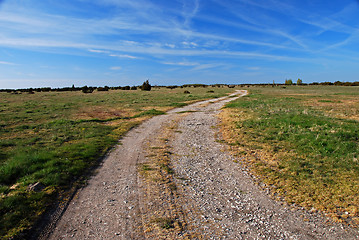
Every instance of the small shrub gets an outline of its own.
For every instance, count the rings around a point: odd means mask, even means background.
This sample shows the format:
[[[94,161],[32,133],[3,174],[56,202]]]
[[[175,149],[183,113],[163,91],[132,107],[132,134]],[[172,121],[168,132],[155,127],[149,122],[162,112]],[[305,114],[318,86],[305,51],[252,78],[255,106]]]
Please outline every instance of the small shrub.
[[[150,91],[151,90],[151,86],[149,82],[149,80],[146,80],[141,87],[141,90],[146,91]]]
[[[185,89],[184,94],[190,94],[190,93],[187,89],[186,91]]]

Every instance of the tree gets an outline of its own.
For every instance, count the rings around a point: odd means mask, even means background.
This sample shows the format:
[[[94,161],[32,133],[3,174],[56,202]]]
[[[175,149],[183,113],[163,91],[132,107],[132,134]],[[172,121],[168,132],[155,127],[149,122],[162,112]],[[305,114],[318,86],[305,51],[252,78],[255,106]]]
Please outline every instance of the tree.
[[[292,85],[293,83],[291,79],[286,79],[285,81],[285,85]]]
[[[302,85],[303,83],[301,79],[299,78],[298,77],[297,84],[298,85]]]
[[[151,86],[149,82],[149,80],[146,80],[141,87],[141,90],[146,91],[150,91],[151,90]]]

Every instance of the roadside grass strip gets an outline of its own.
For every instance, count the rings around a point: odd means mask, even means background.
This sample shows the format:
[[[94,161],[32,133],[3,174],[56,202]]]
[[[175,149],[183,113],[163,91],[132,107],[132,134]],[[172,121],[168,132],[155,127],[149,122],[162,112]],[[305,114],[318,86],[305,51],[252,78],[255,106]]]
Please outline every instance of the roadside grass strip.
[[[298,89],[263,89],[257,88],[252,90],[251,94],[228,104],[224,112],[221,116],[225,126],[223,128],[225,139],[237,156],[247,162],[255,174],[261,176],[261,181],[271,188],[273,194],[285,199],[290,204],[296,204],[313,211],[323,211],[338,221],[358,225],[359,220],[359,124],[355,115],[358,109],[352,110],[350,115],[344,107],[342,113],[337,105],[342,102],[330,100],[331,106],[321,106],[316,103],[328,103],[328,98],[334,98],[340,94],[351,96],[351,100],[358,104],[359,98],[359,93],[354,94],[356,89],[336,88],[320,88],[315,91],[309,87],[302,87]],[[305,95],[294,95],[299,92]]]

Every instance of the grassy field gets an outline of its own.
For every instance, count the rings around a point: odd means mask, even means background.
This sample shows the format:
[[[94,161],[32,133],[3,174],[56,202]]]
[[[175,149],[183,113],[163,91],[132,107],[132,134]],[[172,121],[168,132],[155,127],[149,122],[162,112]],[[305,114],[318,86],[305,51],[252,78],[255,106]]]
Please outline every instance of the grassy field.
[[[222,115],[224,137],[238,158],[243,160],[264,183],[272,189],[272,194],[286,200],[290,204],[294,203],[313,211],[321,210],[337,220],[355,225],[359,225],[359,87],[321,86],[292,86],[284,88],[279,87],[249,87],[250,95],[229,103]]]
[[[99,160],[120,138],[126,132],[132,127],[154,115],[162,114],[172,108],[182,106],[194,101],[221,96],[233,91],[232,88],[179,88],[175,89],[155,88],[151,91],[128,91],[114,90],[107,92],[95,92],[88,95],[81,92],[54,92],[18,95],[5,93],[0,93],[0,234],[3,239],[16,235],[29,228],[51,203],[58,199],[62,192],[75,183],[80,181],[82,176],[88,174],[88,169],[98,164]],[[38,182],[45,188],[40,191],[27,191],[28,186]],[[186,89],[191,94],[183,94]]]

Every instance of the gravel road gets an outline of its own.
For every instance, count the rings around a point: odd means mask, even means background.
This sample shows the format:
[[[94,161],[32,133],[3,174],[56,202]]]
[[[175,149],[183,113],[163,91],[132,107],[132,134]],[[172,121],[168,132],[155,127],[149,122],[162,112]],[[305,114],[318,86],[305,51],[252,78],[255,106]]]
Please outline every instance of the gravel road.
[[[90,179],[87,185],[76,194],[51,233],[46,239],[185,239],[332,239],[359,239],[359,230],[331,221],[319,213],[312,213],[271,199],[268,193],[256,185],[253,177],[235,158],[225,151],[225,146],[216,139],[218,120],[216,116],[223,105],[236,98],[232,96],[202,102],[170,111],[165,115],[157,116],[145,122],[128,133],[121,142],[105,159],[95,175]],[[180,232],[166,236],[165,232],[159,237],[146,233],[143,210],[149,200],[144,197],[143,181],[138,169],[138,165],[148,161],[149,143],[161,137],[162,130],[170,125],[172,133],[167,143],[171,149],[171,166],[174,170],[174,182],[176,186],[175,202],[182,215],[183,225]],[[237,91],[238,96],[246,95],[246,91]]]

